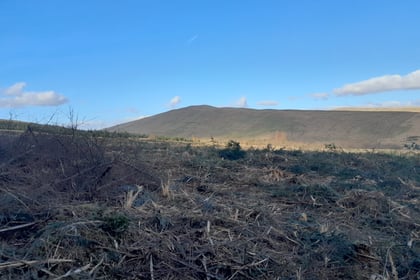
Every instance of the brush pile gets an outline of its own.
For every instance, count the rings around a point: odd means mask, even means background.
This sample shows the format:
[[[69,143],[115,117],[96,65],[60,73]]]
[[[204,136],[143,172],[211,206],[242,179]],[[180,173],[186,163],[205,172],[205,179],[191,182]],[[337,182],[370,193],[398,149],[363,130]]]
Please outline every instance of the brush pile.
[[[311,152],[276,150],[269,148],[262,150],[248,150],[243,158],[236,160],[222,159],[216,147],[193,147],[188,144],[98,137],[44,133],[29,130],[20,135],[0,135],[0,279],[276,279],[420,279],[420,155],[391,155],[373,153]]]

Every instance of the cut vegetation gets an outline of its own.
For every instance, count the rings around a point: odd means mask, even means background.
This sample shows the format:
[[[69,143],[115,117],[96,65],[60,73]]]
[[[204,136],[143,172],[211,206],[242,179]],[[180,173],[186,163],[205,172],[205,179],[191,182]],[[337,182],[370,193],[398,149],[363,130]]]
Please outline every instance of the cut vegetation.
[[[243,150],[238,142],[232,141],[223,149],[212,147],[193,147],[187,143],[166,142],[72,130],[58,131],[32,128],[20,133],[2,132],[0,138],[0,279],[284,279],[420,279],[420,154],[346,153],[332,150],[328,152],[290,151],[272,148]]]

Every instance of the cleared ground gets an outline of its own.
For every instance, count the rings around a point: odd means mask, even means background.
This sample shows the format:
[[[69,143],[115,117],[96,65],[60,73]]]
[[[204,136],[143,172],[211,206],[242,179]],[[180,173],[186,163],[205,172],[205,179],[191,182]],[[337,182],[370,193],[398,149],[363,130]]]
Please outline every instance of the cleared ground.
[[[70,130],[64,133],[40,132],[32,129],[20,134],[1,133],[0,139],[0,279],[374,279],[420,279],[420,159],[418,154],[345,153],[332,149],[328,152],[313,152],[266,149],[258,150],[223,149],[212,147],[193,147],[188,143],[155,142],[115,135],[106,137]]]

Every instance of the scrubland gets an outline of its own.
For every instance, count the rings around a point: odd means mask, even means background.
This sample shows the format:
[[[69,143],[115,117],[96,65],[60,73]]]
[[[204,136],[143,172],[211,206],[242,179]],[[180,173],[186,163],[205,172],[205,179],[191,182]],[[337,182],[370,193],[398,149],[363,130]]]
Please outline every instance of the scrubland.
[[[335,148],[324,151],[310,151],[267,148],[242,150],[238,144],[226,148],[213,146],[195,146],[187,142],[156,141],[116,134],[84,133],[74,130],[58,132],[29,129],[21,133],[2,132],[0,138],[0,279],[386,279],[420,279],[420,155],[416,153],[345,152]]]

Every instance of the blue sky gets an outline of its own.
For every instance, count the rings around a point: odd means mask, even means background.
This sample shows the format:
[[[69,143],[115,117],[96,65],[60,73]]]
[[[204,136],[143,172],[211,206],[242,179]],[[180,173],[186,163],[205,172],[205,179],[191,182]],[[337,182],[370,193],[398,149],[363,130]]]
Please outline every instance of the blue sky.
[[[317,0],[230,0],[71,0],[0,0],[0,118],[11,118],[44,123],[48,121],[65,124],[68,120],[69,110],[73,110],[85,128],[98,128],[191,105],[232,106],[262,109],[326,109],[344,107],[420,106],[420,0],[370,0]]]

